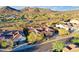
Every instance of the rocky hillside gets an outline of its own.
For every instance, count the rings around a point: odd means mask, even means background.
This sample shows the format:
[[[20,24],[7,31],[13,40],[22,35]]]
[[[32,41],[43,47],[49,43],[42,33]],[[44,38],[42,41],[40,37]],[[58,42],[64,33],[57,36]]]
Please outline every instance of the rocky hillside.
[[[65,11],[55,11],[48,9],[40,8],[26,7],[24,9],[20,10],[18,10],[14,8],[7,6],[3,7],[1,7],[0,10],[0,15],[3,14],[4,15],[5,14],[10,15],[14,14],[15,15],[19,15],[19,17],[23,16],[29,20],[44,20],[53,19],[51,20],[55,19],[59,19],[59,20],[63,18],[65,20],[73,18],[79,18],[79,10]]]
[[[8,6],[4,6],[6,7],[1,7],[0,10],[0,14],[16,14],[21,11]]]

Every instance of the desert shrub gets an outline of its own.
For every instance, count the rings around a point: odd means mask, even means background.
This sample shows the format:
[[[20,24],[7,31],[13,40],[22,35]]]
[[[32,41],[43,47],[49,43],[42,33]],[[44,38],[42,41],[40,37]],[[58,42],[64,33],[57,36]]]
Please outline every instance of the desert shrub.
[[[45,24],[48,26],[48,27],[52,25],[52,21]]]
[[[34,43],[36,40],[36,34],[33,32],[32,32],[27,36],[28,40],[29,43]]]
[[[12,39],[9,39],[8,41],[8,45],[11,49],[12,48],[14,47],[14,43]]]
[[[37,41],[39,41],[43,39],[43,35],[42,34],[34,33],[36,32],[32,32],[27,36],[28,40],[29,43],[33,43]]]
[[[5,48],[7,47],[7,42],[4,40],[2,40],[1,45],[4,49]]]
[[[34,11],[39,12],[40,11],[39,8],[34,8]]]
[[[79,38],[79,33],[74,33],[73,36],[75,38]]]
[[[79,44],[79,39],[77,38],[75,38],[71,40],[71,43],[78,44]]]
[[[22,20],[25,19],[25,15],[22,15],[21,18]]]
[[[44,36],[43,34],[37,34],[37,41],[39,41],[43,40]]]
[[[63,29],[58,29],[60,37],[61,36],[68,35],[69,33],[67,30]]]
[[[59,52],[63,50],[61,49],[63,49],[65,45],[64,42],[60,41],[55,41],[54,43],[53,41],[52,51]]]

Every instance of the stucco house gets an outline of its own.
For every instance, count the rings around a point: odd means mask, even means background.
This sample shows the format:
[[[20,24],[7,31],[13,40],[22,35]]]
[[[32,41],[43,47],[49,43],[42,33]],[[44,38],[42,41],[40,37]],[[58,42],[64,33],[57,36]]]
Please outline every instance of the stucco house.
[[[73,25],[73,29],[77,31],[79,31],[79,20],[77,19],[73,19],[69,22]]]
[[[69,30],[69,26],[61,24],[56,24],[57,29],[58,28],[62,28],[68,30]]]
[[[17,31],[18,32],[14,32],[13,35],[14,42],[20,44],[24,43],[26,40],[26,38],[24,37]]]
[[[79,24],[79,20],[75,19],[71,19],[73,20],[70,20],[70,24],[71,22],[74,26],[74,24]]]

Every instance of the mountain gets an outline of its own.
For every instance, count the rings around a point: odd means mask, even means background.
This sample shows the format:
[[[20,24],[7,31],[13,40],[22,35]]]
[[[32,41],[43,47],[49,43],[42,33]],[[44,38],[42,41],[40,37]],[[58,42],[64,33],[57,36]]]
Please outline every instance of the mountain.
[[[79,18],[79,10],[63,11],[54,11],[50,9],[41,8],[31,7],[26,7],[20,10],[14,8],[9,6],[4,6],[6,7],[0,7],[0,14],[4,14],[2,15],[6,14],[13,15],[11,14],[18,15],[20,17],[24,15],[25,18],[29,19],[33,20],[31,19],[36,20],[34,19],[39,20],[37,19],[41,20],[45,20],[50,18],[53,19],[51,18],[55,19],[66,18],[64,19],[71,18]]]
[[[32,12],[36,13],[37,12],[42,13],[40,12],[46,13],[50,12],[48,13],[52,12],[56,12],[50,9],[42,8],[30,7],[26,7],[20,11],[25,12],[31,12],[32,14]]]
[[[20,12],[20,10],[18,10],[9,6],[4,6],[6,7],[1,7],[0,10],[0,14],[16,14]]]

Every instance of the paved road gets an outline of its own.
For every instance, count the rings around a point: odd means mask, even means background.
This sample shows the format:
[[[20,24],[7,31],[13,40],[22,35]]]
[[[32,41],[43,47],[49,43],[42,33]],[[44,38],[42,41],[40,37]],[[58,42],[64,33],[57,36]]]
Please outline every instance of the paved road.
[[[67,38],[72,38],[72,36],[68,37],[65,37],[61,39],[56,39],[45,42],[38,46],[40,47],[33,52],[51,52],[52,45],[53,41],[62,40],[60,41],[65,40],[69,39]]]
[[[27,46],[26,45],[22,48],[25,48],[25,49],[19,51],[22,52],[20,51],[25,52],[47,52],[51,51],[52,43],[53,41],[62,40],[60,41],[65,40],[69,40],[67,39],[73,37],[73,35],[68,35],[70,36],[61,37],[59,36],[53,39],[49,40],[46,41],[40,44],[31,45]],[[21,48],[23,47],[19,47]],[[16,49],[16,51],[17,51],[17,50]]]
[[[50,52],[51,51],[52,43],[53,42],[49,42],[47,43],[46,43],[42,45],[39,46],[38,49],[37,49],[32,52]]]
[[[63,41],[64,40],[65,41],[73,37],[73,33],[70,33],[72,34],[62,37],[58,36],[55,38],[51,38],[51,39],[44,42],[40,44],[29,45],[25,44],[17,47],[15,48],[14,49],[15,52],[18,52],[16,51],[21,52],[22,51],[23,52],[47,52],[51,51],[52,43],[55,41]],[[18,50],[19,48],[20,50],[20,51]]]

